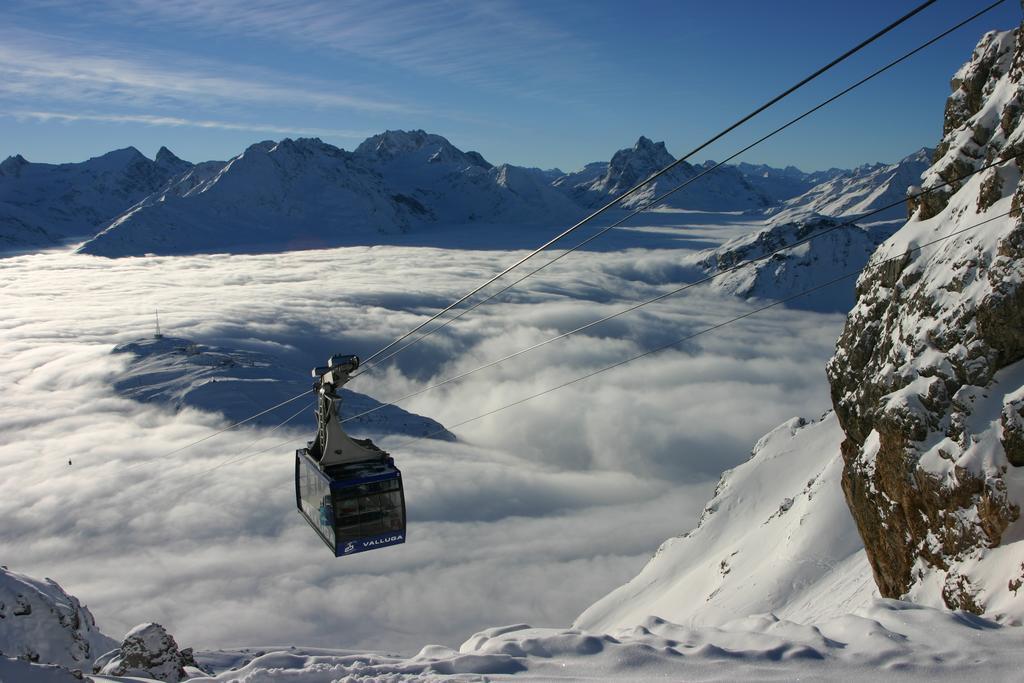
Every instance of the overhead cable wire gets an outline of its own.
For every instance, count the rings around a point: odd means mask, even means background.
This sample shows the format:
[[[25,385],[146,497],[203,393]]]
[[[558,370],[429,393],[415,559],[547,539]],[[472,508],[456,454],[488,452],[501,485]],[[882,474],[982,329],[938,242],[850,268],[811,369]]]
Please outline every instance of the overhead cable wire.
[[[230,431],[255,419],[306,396],[312,393],[314,389],[310,389],[304,392],[270,407],[251,416],[227,426],[199,439],[158,456],[154,458],[144,460],[125,467],[124,469],[129,470],[146,464],[152,461],[166,458],[186,450],[226,432]]]
[[[1004,163],[1023,158],[1024,154],[995,161],[954,179],[941,183],[852,219],[822,229],[804,238],[729,267],[715,272],[705,277],[585,324],[459,374],[452,376],[348,418],[341,422],[353,420],[456,381],[562,339],[566,338],[651,304],[655,303],[753,264],[766,260],[779,253],[793,249],[842,228],[853,226],[864,219],[905,203],[909,200],[916,199],[961,182],[967,178]]]
[[[258,455],[274,448],[274,446],[251,453],[245,453],[251,448],[258,443],[266,439],[300,415],[311,409],[307,406],[305,406],[274,427],[268,432],[260,436],[248,444],[239,451],[240,455],[233,459],[221,462],[215,465],[194,474],[190,479],[194,479],[206,474],[221,467],[239,462],[253,456]]]
[[[831,280],[721,322],[663,345],[656,347],[549,388],[471,418],[419,437],[397,444],[394,448],[403,448],[424,439],[433,437],[445,431],[449,431],[575,384],[648,356],[655,354],[773,308],[859,275],[870,269],[903,259],[908,255],[983,226],[1008,215],[1012,212],[1008,211],[931,241],[909,248],[897,255],[868,265],[863,268],[848,272]]]
[[[764,111],[902,24],[936,2],[936,0],[927,0],[913,9],[782,92],[758,107],[687,153],[603,205],[485,282],[367,357],[364,362],[370,362],[404,340],[524,263],[531,258],[631,196],[647,185]]]
[[[359,371],[352,375],[352,379],[373,370],[415,344],[441,330],[470,312],[498,297],[554,263],[622,225],[639,214],[659,204],[667,198],[783,131],[890,69],[1000,5],[1007,0],[998,0],[950,28],[870,74],[722,160],[643,205],[622,218],[568,249],[498,291],[463,309],[428,331],[423,333],[379,360],[364,362]]]

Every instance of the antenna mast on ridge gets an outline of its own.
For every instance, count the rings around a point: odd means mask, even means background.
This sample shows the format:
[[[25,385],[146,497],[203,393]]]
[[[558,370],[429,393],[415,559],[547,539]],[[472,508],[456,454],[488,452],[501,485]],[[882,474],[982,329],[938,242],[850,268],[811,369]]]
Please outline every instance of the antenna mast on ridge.
[[[156,332],[154,336],[155,339],[162,339],[163,337],[160,327],[159,318],[159,313],[158,309],[159,308],[155,309],[156,325]]]

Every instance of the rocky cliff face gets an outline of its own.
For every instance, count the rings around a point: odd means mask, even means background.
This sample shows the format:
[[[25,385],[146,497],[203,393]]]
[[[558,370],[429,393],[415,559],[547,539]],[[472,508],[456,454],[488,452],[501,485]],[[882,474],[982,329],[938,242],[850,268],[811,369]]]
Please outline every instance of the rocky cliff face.
[[[1020,155],[1024,136],[1024,30],[986,33],[967,64],[955,74],[945,113],[944,136],[924,177],[925,188],[952,181],[952,187],[911,204],[911,221],[879,247],[857,285],[858,298],[827,369],[835,408],[843,431],[843,489],[864,543],[881,595],[903,597],[1018,621],[1024,616],[1024,594],[1017,595],[1024,579],[1024,544],[1019,510],[1024,498],[1024,279],[1024,226],[1020,218],[1024,191],[1018,159],[970,177],[966,175],[990,162]],[[919,247],[959,231],[965,232],[923,249]]]

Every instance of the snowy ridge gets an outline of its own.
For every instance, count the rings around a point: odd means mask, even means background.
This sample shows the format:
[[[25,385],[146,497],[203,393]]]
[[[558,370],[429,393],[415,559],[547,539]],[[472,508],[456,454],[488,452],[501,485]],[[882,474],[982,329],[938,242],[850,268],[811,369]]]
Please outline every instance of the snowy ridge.
[[[83,253],[110,256],[228,251],[243,252],[335,246],[347,235],[407,230],[416,208],[391,199],[379,175],[360,165],[351,154],[315,139],[284,140],[279,143],[268,141],[254,144],[218,169],[204,168],[201,177],[189,174],[157,199],[146,200],[114,220],[109,226],[80,248]]]
[[[808,423],[795,417],[764,436],[755,446],[749,461],[723,474],[713,499],[707,504],[697,528],[682,536],[667,540],[637,577],[592,605],[573,624],[588,631],[615,633],[656,617],[680,624],[717,626],[743,615],[770,612],[784,618],[811,620],[834,617],[867,606],[877,595],[857,530],[842,497],[840,486],[842,463],[838,447],[843,436],[833,413],[829,413],[819,422]]]
[[[758,188],[769,196],[780,201],[787,200],[802,194],[814,187],[848,171],[844,169],[833,168],[823,171],[805,172],[793,166],[789,166],[780,169],[763,164],[752,164],[741,162],[735,165],[750,184]],[[704,166],[712,163],[707,161]]]
[[[154,160],[149,160],[133,147],[127,147],[80,163],[50,164],[28,162],[20,155],[9,157],[0,164],[0,248],[52,245],[65,238],[90,236],[112,219],[139,201],[166,186],[171,179],[187,171],[192,166],[162,147]]]
[[[164,403],[177,410],[187,407],[223,414],[231,423],[243,420],[269,407],[310,390],[309,369],[289,368],[270,355],[248,351],[207,346],[185,338],[164,337],[146,339],[119,345],[112,350],[116,354],[127,354],[130,360],[121,378],[113,387],[123,395],[138,401]],[[439,423],[429,418],[411,413],[392,405],[384,406],[369,396],[341,388],[343,418],[372,410],[376,411],[346,423],[346,429],[354,433],[399,434],[418,437],[428,435],[432,438],[453,441],[456,437]],[[312,397],[293,402],[252,421],[256,424],[273,427],[304,407],[309,408],[288,423],[292,426],[312,430],[315,426]]]
[[[0,655],[38,663],[58,665],[72,669],[89,669],[93,659],[116,646],[116,642],[99,631],[89,610],[50,579],[41,580],[11,571],[5,566],[0,566]],[[22,680],[11,673],[12,678],[5,679],[4,657],[0,657],[0,680]]]
[[[493,167],[476,152],[462,152],[441,137],[420,131],[389,131],[367,140],[351,153],[312,138],[258,143],[220,167],[204,163],[166,190],[141,202],[80,248],[83,253],[114,257],[149,253],[252,252],[381,243],[390,235],[427,230],[434,224],[564,222],[576,218],[581,210],[551,186],[543,172],[508,166]]]
[[[767,258],[737,269],[713,280],[714,288],[745,298],[782,299],[811,289],[845,273],[854,273],[863,267],[879,244],[892,234],[892,229],[882,224],[867,228],[819,216],[808,216],[798,222],[782,222],[782,215],[776,219],[770,220],[767,227],[752,234],[736,238],[717,248],[703,252],[696,257],[697,265],[709,276],[805,240],[810,240],[791,249],[785,249]],[[789,305],[810,310],[844,312],[849,310],[855,299],[853,280],[847,283],[838,283],[793,300]]]
[[[838,174],[813,187],[804,193],[770,209],[766,213],[784,221],[810,215],[853,218],[876,210],[905,198],[910,187],[920,185],[922,173],[929,167],[934,150],[923,148],[893,164],[871,164]],[[871,222],[905,219],[906,209],[902,203],[869,217]]]
[[[0,236],[11,245],[51,244],[66,234],[93,235],[80,249],[83,253],[114,257],[160,254],[273,252],[300,249],[399,242],[405,234],[429,235],[435,226],[450,226],[567,225],[675,161],[664,145],[641,136],[633,147],[617,151],[608,162],[595,162],[574,173],[491,164],[477,152],[460,150],[443,137],[420,130],[392,130],[370,137],[350,153],[314,138],[257,142],[229,161],[187,164],[163,148],[151,162],[130,147],[78,165],[34,165],[12,156],[0,165]],[[865,211],[903,191],[905,176],[917,183],[913,157],[898,165],[863,167],[847,174],[832,170],[814,173],[746,164],[721,166],[662,202],[665,207],[705,211],[773,211],[785,220],[804,219],[816,212],[843,215]],[[681,164],[622,203],[624,210],[637,208],[716,165],[711,160],[699,165]],[[796,198],[821,179],[826,182]]]
[[[580,172],[567,175],[555,181],[555,185],[580,204],[592,208],[605,203],[675,161],[662,142],[655,143],[642,135],[632,148],[618,150],[607,165],[590,164]],[[741,171],[734,167],[726,165],[709,173],[693,184],[667,198],[661,205],[677,208],[724,211],[758,209],[774,204],[776,199],[753,185]],[[683,161],[670,171],[625,200],[620,204],[624,208],[637,208],[647,204],[662,194],[696,176],[702,169]]]

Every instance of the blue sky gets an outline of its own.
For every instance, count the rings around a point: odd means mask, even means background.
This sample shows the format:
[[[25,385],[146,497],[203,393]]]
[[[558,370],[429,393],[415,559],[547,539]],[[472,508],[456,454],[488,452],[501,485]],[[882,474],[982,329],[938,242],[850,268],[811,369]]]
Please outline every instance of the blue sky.
[[[488,160],[571,170],[632,144],[640,134],[665,142],[677,156],[911,8],[917,1],[730,0],[658,2],[448,0],[354,2],[253,0],[96,0],[92,2],[3,0],[0,19],[0,157],[19,152],[32,161],[75,161],[132,144],[150,157],[163,144],[190,161],[229,158],[257,140],[312,135],[347,149],[383,129],[420,128],[444,135],[460,148],[480,151]],[[1022,20],[1019,2],[1008,0],[1004,5],[771,142],[748,153],[743,160],[813,169],[894,160],[940,138],[942,110],[951,77],[985,30],[1011,28]],[[969,15],[989,0],[941,0],[915,19],[697,158],[722,158],[764,132]]]

